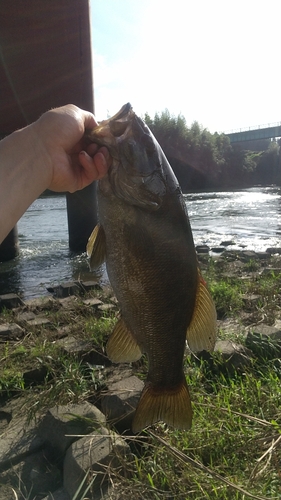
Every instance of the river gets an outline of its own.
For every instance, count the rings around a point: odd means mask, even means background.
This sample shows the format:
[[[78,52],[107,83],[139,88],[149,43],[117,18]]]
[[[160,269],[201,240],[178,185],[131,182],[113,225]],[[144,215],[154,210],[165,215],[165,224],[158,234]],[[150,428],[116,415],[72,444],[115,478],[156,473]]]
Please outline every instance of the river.
[[[10,262],[0,263],[0,294],[9,293],[18,293],[25,299],[36,297],[48,294],[47,287],[75,279],[91,280],[96,276],[89,271],[86,254],[74,254],[69,251],[66,205],[65,196],[55,196],[53,197],[41,197],[32,204],[18,223],[20,253],[18,257]],[[275,187],[255,187],[249,189],[226,192],[191,193],[184,195],[192,227],[195,245],[207,244],[211,247],[218,247],[224,241],[232,241],[233,245],[226,247],[230,249],[242,249],[264,251],[269,247],[281,246],[281,188]],[[106,280],[106,273],[101,269],[100,279]]]

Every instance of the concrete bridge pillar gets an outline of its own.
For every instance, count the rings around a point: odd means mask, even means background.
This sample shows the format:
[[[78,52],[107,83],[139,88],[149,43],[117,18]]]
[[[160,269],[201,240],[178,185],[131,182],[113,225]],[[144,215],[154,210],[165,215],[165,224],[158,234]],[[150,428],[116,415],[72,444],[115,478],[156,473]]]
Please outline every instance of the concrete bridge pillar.
[[[17,226],[15,226],[10,232],[1,244],[0,247],[0,262],[4,262],[10,260],[11,260],[16,257],[19,253],[18,236]]]
[[[67,193],[66,197],[67,205],[68,230],[69,232],[69,249],[75,252],[86,251],[86,247],[88,239],[97,222],[97,205],[96,186],[96,182],[92,182],[94,183],[80,191],[73,193]]]

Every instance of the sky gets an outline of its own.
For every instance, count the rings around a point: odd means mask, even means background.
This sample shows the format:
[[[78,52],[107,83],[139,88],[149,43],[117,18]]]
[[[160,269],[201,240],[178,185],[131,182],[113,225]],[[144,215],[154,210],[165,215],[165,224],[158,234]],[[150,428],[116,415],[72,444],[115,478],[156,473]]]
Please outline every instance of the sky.
[[[195,121],[211,132],[223,132],[281,122],[280,78],[281,74],[280,51],[281,29],[281,0],[174,0],[170,1],[160,0],[91,0],[91,17],[95,113],[98,120],[105,119],[118,111],[129,100],[137,114],[143,117],[146,112],[152,117],[168,108],[171,115],[184,115],[188,127]]]

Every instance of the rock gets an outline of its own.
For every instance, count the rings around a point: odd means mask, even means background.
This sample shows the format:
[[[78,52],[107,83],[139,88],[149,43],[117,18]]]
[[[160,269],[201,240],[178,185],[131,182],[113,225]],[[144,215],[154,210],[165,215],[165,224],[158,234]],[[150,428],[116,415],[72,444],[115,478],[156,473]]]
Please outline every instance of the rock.
[[[235,241],[231,240],[225,240],[221,242],[220,245],[221,246],[225,247],[235,245]]]
[[[108,390],[106,394],[102,399],[101,406],[103,412],[106,416],[107,420],[110,424],[114,424],[117,429],[122,432],[131,428],[132,421],[136,407],[138,403],[140,395],[145,384],[136,376],[130,376],[108,385]]]
[[[49,458],[43,449],[33,454],[24,458],[20,463],[14,464],[12,468],[1,473],[1,484],[6,484],[13,488],[18,496],[15,498],[41,498],[45,495],[61,486],[62,482],[61,472],[54,463],[51,463]],[[6,496],[0,496],[0,498],[6,499]]]
[[[217,247],[213,247],[211,248],[211,252],[216,253],[223,253],[221,252],[225,251],[225,247],[221,246]]]
[[[90,306],[94,308],[98,308],[97,307],[102,305],[103,303],[102,301],[96,298],[91,298],[83,300],[83,303],[88,306]]]
[[[57,456],[62,457],[69,446],[82,435],[87,434],[105,424],[106,419],[102,412],[93,405],[85,401],[84,403],[79,405],[71,404],[63,406],[58,406],[48,410],[40,425],[39,434],[55,452]]]
[[[207,245],[198,245],[194,248],[196,248],[196,252],[199,253],[209,253],[210,249]]]
[[[267,359],[272,359],[281,356],[281,330],[277,328],[266,325],[258,325],[248,332],[246,336],[246,344],[249,349],[258,357],[264,360]]]
[[[25,419],[20,412],[20,405],[17,400],[17,404],[19,407],[18,414],[13,417],[4,431],[1,436],[0,445],[0,472],[10,468],[12,465],[20,462],[27,456],[40,451],[44,444],[44,439],[38,435],[35,420],[28,421],[27,416]],[[13,416],[14,409],[10,410],[9,404],[2,410],[8,413],[11,411]],[[22,400],[22,407],[26,401]]]
[[[244,305],[245,309],[248,311],[252,311],[252,310],[257,308],[259,305],[263,304],[263,299],[261,295],[253,294],[249,295],[243,295],[242,298]]]
[[[128,445],[118,434],[110,432],[102,426],[93,436],[86,436],[73,443],[67,450],[64,462],[64,487],[72,499],[80,486],[81,488],[81,494],[92,481],[91,492],[87,494],[91,499],[95,491],[100,491],[100,484],[107,485],[110,475],[111,477],[116,473],[126,476],[126,470],[124,470],[124,458],[131,458],[131,452]],[[81,495],[82,499],[85,496]]]
[[[86,292],[87,291],[94,290],[92,289],[100,290],[102,289],[100,285],[97,281],[88,281],[84,282],[83,280],[82,285]]]
[[[21,322],[26,322],[32,320],[36,318],[36,315],[31,311],[27,311],[25,312],[19,313],[17,317],[17,320]]]
[[[257,254],[253,251],[242,251],[240,255],[240,259],[245,262],[250,262],[248,261],[254,260],[258,258]]]
[[[267,252],[272,255],[275,254],[281,254],[281,247],[270,247],[266,249],[266,253]]]
[[[257,257],[262,260],[265,260],[270,259],[270,254],[267,252],[256,252]]]
[[[220,340],[216,342],[214,352],[221,354],[221,359],[224,365],[225,370],[230,374],[234,374],[235,372],[239,372],[244,371],[245,368],[251,365],[252,359],[252,352],[244,346],[240,344],[227,340]]]
[[[215,345],[214,353],[205,352],[197,353],[197,358],[206,362],[207,366],[207,371],[210,371],[215,374],[224,373],[230,376],[242,372],[251,365],[253,356],[251,351],[242,345],[228,340],[218,340]]]
[[[76,295],[80,293],[81,291],[81,287],[79,283],[79,282],[74,281],[76,282],[67,282],[54,287],[48,287],[47,290],[51,293],[55,295],[55,297],[60,298],[65,298],[72,295]]]
[[[267,267],[263,269],[261,273],[263,275],[272,275],[277,276],[281,274],[281,268],[273,268]]]
[[[27,324],[30,326],[41,326],[50,324],[50,320],[49,320],[45,317],[38,316],[35,318],[27,321]]]
[[[14,323],[6,323],[1,325],[0,326],[0,342],[2,341],[12,340],[16,340],[24,336],[24,331],[18,324]]]
[[[25,384],[25,388],[41,383],[45,380],[48,375],[48,368],[44,365],[42,364],[37,367],[31,369],[23,373],[23,379]]]
[[[48,493],[50,494],[42,499],[43,500],[71,500],[70,497],[63,487],[51,493]]]
[[[67,336],[57,340],[56,345],[60,347],[63,351],[69,355],[73,355],[92,365],[110,365],[111,363],[107,356],[102,352],[102,349],[98,350],[91,341],[79,340],[72,336]]]
[[[59,306],[59,305],[57,301],[52,297],[40,297],[38,298],[30,299],[25,301],[26,306],[30,309],[51,310],[49,309],[55,310],[53,309]]]
[[[17,294],[10,293],[8,294],[0,295],[0,310],[4,308],[11,309],[15,308],[19,306],[24,305],[24,303],[21,299]]]
[[[103,305],[98,306],[98,310],[103,311],[108,311],[116,309],[116,305],[107,303],[105,304],[101,304]]]

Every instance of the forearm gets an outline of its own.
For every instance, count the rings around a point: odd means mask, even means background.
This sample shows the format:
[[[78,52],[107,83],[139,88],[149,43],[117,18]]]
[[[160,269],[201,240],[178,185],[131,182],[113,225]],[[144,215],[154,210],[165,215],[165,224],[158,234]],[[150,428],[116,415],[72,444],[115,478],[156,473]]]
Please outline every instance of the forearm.
[[[33,124],[25,128],[15,132],[0,142],[0,243],[4,239],[14,225],[30,205],[48,186],[50,182],[50,166],[43,148],[40,151],[40,142],[37,140],[36,131]]]

